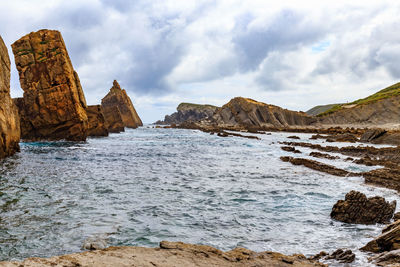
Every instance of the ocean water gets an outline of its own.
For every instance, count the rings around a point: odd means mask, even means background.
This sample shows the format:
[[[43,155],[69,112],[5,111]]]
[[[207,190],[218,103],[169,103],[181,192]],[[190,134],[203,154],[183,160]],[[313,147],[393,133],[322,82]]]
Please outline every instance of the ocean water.
[[[127,245],[157,247],[161,240],[178,241],[210,245],[227,251],[239,246],[257,251],[272,250],[288,254],[301,253],[309,256],[322,251],[332,252],[338,248],[350,248],[356,252],[357,259],[353,266],[366,266],[367,255],[356,250],[380,233],[382,225],[367,226],[347,224],[330,220],[331,207],[350,190],[358,190],[370,196],[379,195],[391,200],[399,198],[394,191],[364,185],[361,177],[336,177],[280,161],[279,157],[286,155],[306,157],[311,149],[299,148],[303,155],[297,155],[281,150],[278,141],[290,141],[288,133],[273,133],[269,135],[259,135],[263,140],[256,140],[237,137],[222,138],[198,131],[178,129],[156,129],[149,126],[119,134],[112,134],[107,138],[91,138],[86,142],[49,142],[21,143],[21,152],[0,162],[0,260],[17,260],[34,256],[46,257],[81,251],[81,246],[87,237],[100,235],[107,238],[110,245]],[[365,171],[371,168],[339,160],[318,160],[353,171]],[[310,134],[297,134],[305,142],[324,143],[320,140],[309,140]]]

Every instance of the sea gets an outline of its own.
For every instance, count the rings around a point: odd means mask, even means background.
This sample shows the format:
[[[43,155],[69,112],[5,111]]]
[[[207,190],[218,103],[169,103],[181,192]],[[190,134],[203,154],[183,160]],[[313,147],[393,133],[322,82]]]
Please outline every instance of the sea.
[[[103,138],[90,138],[85,142],[21,142],[21,152],[0,162],[0,261],[21,260],[28,257],[47,257],[83,251],[82,246],[86,238],[102,238],[111,246],[134,246],[157,247],[162,240],[210,245],[223,250],[242,247],[256,251],[273,251],[289,254],[301,253],[309,257],[322,251],[331,252],[339,248],[354,250],[357,261],[347,266],[372,266],[367,262],[368,255],[357,250],[382,232],[383,225],[354,225],[331,220],[330,213],[333,205],[351,190],[357,190],[369,196],[380,195],[390,201],[398,199],[398,195],[392,190],[365,185],[362,177],[337,177],[280,161],[281,155],[309,158],[310,148],[299,148],[302,154],[293,154],[280,149],[282,141],[291,141],[288,137],[294,133],[247,134],[260,136],[261,140],[238,137],[220,137],[196,130],[176,129],[161,129],[149,125],[136,129],[128,129],[122,133]],[[342,157],[336,160],[317,159],[322,162],[355,172],[367,171],[376,168],[353,164]],[[301,139],[297,141],[326,145],[323,140],[310,140],[311,134],[295,133]],[[345,143],[334,143],[338,146],[350,145]]]

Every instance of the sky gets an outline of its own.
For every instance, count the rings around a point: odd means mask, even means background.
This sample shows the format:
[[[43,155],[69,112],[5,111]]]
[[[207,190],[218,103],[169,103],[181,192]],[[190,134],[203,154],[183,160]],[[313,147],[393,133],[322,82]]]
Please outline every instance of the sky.
[[[61,31],[74,67],[79,74],[88,104],[99,104],[110,88],[115,78],[128,93],[144,123],[151,123],[175,111],[178,103],[187,102],[222,106],[235,96],[249,97],[259,101],[298,111],[305,111],[316,105],[347,102],[367,96],[400,80],[400,1],[357,1],[327,0],[321,1],[213,0],[31,0],[0,0],[0,34],[8,47],[12,62],[11,93],[14,98],[23,95],[11,50],[11,44],[28,33],[42,29],[52,29]]]

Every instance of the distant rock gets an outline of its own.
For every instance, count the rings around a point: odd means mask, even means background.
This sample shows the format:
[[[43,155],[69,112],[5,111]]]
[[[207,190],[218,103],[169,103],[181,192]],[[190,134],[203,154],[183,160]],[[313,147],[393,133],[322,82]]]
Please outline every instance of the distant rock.
[[[303,112],[292,111],[278,107],[279,106],[270,105],[247,98],[240,97],[236,97],[222,107],[217,110],[213,117],[213,121],[220,126],[242,126],[246,128],[284,128],[292,126],[305,126],[310,124],[316,120]]]
[[[374,196],[376,197],[367,198],[365,194],[355,191],[351,191],[345,195],[345,200],[340,200],[333,206],[332,211],[330,216],[334,219],[340,221],[347,223],[363,224],[388,223],[393,216],[396,206],[396,201],[389,203],[382,197]]]
[[[388,131],[381,129],[370,129],[366,131],[365,132],[361,137],[360,140],[362,142],[370,142],[380,137],[386,133]]]
[[[124,89],[123,90],[115,79],[109,93],[102,99],[101,105],[104,110],[110,107],[118,107],[125,127],[132,128],[136,128],[143,125],[143,124],[134,107],[131,100]]]
[[[10,60],[8,52],[3,40],[0,35],[0,159],[11,155],[18,151],[19,151],[20,129],[18,112],[16,107],[13,102],[10,96]]]
[[[188,103],[180,103],[177,108],[177,112],[170,115],[166,115],[163,121],[158,121],[154,124],[180,124],[184,122],[196,122],[202,120],[206,120],[212,117],[218,107],[210,105],[204,105]]]
[[[41,31],[31,33],[21,38],[12,45],[16,66],[19,73],[21,87],[24,92],[23,98],[16,100],[21,116],[22,138],[28,140],[58,140],[63,139],[77,141],[81,141],[86,140],[88,127],[88,121],[86,111],[86,103],[82,88],[77,74],[74,70],[63,40],[60,32],[52,30],[39,30]]]
[[[105,119],[101,109],[101,105],[91,105],[93,106],[88,106],[86,110],[87,111],[88,121],[88,136],[108,136],[108,130],[106,126]]]
[[[125,125],[123,121],[121,113],[118,107],[119,106],[101,106],[101,109],[105,119],[105,125],[109,133],[116,133],[123,132],[125,131],[124,126]]]

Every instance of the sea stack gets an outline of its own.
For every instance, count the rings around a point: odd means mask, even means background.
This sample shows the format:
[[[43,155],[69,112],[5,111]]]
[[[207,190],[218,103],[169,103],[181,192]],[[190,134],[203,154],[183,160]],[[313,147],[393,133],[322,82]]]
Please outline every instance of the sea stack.
[[[41,31],[31,33],[21,38],[12,45],[16,66],[19,73],[20,83],[24,93],[23,98],[16,100],[21,118],[22,138],[26,140],[62,140],[81,141],[86,140],[88,129],[88,120],[86,110],[86,102],[78,75],[74,70],[64,42],[60,32],[53,30],[39,30]]]
[[[13,101],[10,96],[10,60],[8,52],[3,40],[0,35],[0,159],[13,154],[19,150],[20,130],[18,113]]]
[[[101,105],[105,113],[109,113],[111,107],[117,107],[120,112],[124,126],[130,128],[136,128],[143,125],[143,124],[134,107],[131,100],[124,89],[121,88],[118,82],[115,79],[109,93],[102,99]],[[115,108],[113,112],[116,112]]]
[[[88,118],[88,136],[108,136],[108,130],[106,126],[105,119],[101,109],[101,105],[91,105],[93,106],[88,106],[86,110]]]

